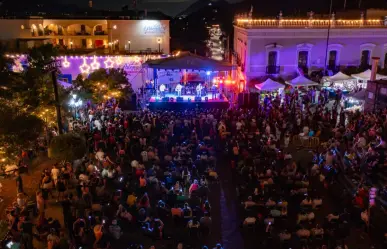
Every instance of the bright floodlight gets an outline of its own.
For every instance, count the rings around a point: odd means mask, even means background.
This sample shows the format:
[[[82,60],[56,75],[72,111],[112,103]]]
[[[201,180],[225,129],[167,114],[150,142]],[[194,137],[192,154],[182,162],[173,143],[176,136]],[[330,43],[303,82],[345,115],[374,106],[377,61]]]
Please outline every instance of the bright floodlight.
[[[209,71],[207,71],[206,74],[208,76],[212,73]]]

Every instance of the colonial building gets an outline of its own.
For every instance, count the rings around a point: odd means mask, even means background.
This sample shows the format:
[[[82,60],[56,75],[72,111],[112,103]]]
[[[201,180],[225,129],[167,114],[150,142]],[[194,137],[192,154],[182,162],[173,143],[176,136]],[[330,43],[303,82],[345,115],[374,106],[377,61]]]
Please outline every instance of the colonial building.
[[[110,52],[143,53],[170,53],[170,41],[169,20],[134,20],[102,18],[93,18],[89,17],[86,19],[79,18],[75,19],[50,19],[39,17],[30,17],[21,19],[0,19],[0,42],[7,47],[9,51],[20,52],[24,52],[27,48],[44,43],[52,43],[68,50],[84,50],[85,52],[99,50],[106,53]]]
[[[330,19],[316,19],[311,12],[308,19],[285,19],[280,12],[278,19],[254,19],[250,16],[238,17],[234,25],[234,51],[240,71],[240,77],[250,80],[256,77],[269,74],[285,77],[298,71],[310,72],[326,68],[333,71],[338,71],[341,67],[352,66],[369,68],[371,63],[371,57],[376,56],[381,58],[379,66],[383,67],[387,66],[387,20],[377,19],[366,19],[363,14],[357,19],[347,20],[339,19],[332,15]]]

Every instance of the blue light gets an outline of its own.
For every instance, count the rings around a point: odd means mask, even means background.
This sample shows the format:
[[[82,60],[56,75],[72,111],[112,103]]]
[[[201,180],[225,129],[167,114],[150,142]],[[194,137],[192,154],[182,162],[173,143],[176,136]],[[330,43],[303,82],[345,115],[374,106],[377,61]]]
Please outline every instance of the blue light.
[[[207,71],[206,74],[208,77],[211,73],[211,71]]]

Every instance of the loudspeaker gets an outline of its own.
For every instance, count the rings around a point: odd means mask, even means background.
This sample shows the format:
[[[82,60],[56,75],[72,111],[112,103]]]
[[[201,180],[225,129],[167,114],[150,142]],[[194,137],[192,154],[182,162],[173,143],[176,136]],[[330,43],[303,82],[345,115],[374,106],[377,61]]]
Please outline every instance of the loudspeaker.
[[[257,93],[250,93],[249,106],[251,108],[256,108],[258,105],[259,98],[259,94]]]
[[[169,100],[169,98],[167,97],[163,97],[162,100],[164,102],[168,102]]]
[[[243,93],[239,93],[238,96],[238,105],[239,107],[243,107],[243,100],[244,96]]]
[[[201,100],[201,97],[195,97],[195,102],[201,102],[202,98]]]
[[[176,102],[183,102],[183,97],[177,97],[176,100]]]
[[[249,99],[249,94],[247,93],[239,93],[238,96],[238,106],[241,107],[245,108],[248,107]]]

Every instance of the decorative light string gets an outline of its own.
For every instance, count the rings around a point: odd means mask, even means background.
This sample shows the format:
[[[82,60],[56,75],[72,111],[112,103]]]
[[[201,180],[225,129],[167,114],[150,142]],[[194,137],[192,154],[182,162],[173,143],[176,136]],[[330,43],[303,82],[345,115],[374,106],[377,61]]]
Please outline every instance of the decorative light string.
[[[113,68],[114,66],[114,61],[111,59],[112,58],[108,56],[106,60],[104,61],[105,67],[106,68]]]
[[[70,67],[70,63],[67,59],[67,55],[66,57],[65,55],[64,60],[62,63],[62,66],[65,68],[69,68]]]
[[[90,65],[92,70],[98,70],[100,68],[100,64],[97,60],[97,58],[95,55],[93,61]]]
[[[83,59],[83,63],[79,68],[82,74],[89,74],[90,72],[90,66],[87,64],[85,56]]]

